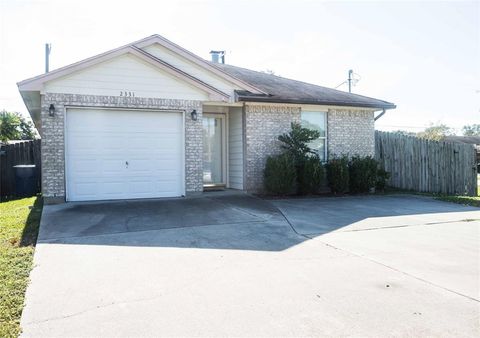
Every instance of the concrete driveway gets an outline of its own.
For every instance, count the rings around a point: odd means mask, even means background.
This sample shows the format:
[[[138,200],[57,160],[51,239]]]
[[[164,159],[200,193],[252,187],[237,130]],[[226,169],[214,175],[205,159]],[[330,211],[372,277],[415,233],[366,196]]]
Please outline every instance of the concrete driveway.
[[[76,203],[45,207],[22,322],[23,336],[100,336],[104,337],[141,336],[430,336],[474,337],[479,335],[480,210],[414,196],[374,196],[263,201],[244,194],[211,194],[201,198],[174,200],[82,204]]]

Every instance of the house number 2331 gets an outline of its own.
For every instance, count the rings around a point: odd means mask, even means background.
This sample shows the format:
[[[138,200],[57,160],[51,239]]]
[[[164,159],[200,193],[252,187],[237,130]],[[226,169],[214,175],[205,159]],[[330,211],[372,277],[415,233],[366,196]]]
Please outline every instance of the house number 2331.
[[[120,96],[127,97],[135,97],[135,93],[131,91],[120,91]]]

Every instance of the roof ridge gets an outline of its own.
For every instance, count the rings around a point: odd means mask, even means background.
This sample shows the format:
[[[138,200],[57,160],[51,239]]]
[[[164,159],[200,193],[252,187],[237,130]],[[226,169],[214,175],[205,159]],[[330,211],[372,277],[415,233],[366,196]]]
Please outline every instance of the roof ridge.
[[[229,97],[231,95],[229,95],[198,78],[182,70],[159,58],[154,55],[151,54],[144,50],[132,45],[131,48],[151,59],[158,63],[163,64],[167,66],[186,77],[190,78],[195,81],[198,82],[214,91],[223,96]]]

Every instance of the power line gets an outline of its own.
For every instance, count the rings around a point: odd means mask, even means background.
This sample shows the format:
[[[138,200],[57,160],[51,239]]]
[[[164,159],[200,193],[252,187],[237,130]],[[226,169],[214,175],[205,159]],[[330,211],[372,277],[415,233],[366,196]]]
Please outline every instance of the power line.
[[[343,81],[343,82],[336,86],[335,89],[336,89],[341,86],[345,84],[347,81]]]

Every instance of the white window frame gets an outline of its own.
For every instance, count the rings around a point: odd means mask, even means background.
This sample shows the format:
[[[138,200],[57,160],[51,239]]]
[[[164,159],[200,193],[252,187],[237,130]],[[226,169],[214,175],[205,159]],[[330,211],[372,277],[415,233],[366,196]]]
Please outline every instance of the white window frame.
[[[328,129],[327,124],[328,118],[327,120],[328,111],[324,110],[304,109],[302,109],[300,113],[300,124],[302,120],[302,113],[306,112],[311,113],[323,113],[324,115],[324,120],[325,136],[322,136],[317,139],[323,139],[325,143],[324,146],[324,158],[322,162],[327,162],[328,160]]]

